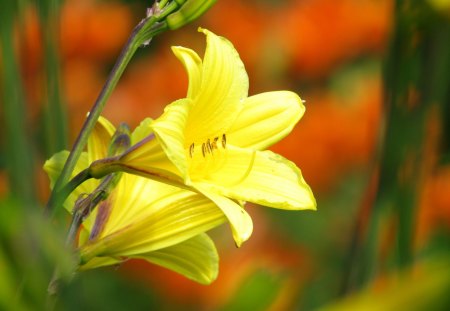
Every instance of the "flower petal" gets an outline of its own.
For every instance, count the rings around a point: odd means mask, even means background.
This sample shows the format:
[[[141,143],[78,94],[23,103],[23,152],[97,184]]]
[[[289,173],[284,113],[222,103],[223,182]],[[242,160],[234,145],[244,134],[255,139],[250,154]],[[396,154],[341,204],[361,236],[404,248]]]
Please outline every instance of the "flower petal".
[[[207,285],[214,281],[217,277],[218,273],[218,264],[219,258],[213,241],[205,234],[201,234],[199,235],[173,246],[144,254],[136,256],[134,258],[141,258],[179,273],[188,278],[199,283]]]
[[[237,246],[240,247],[242,243],[249,239],[251,235],[253,230],[253,226],[252,219],[244,209],[244,208],[232,200],[213,192],[208,190],[208,186],[202,183],[197,183],[193,186],[198,190],[206,196],[212,201],[219,206],[229,221],[233,236],[234,239]]]
[[[53,155],[50,159],[45,162],[44,167],[45,172],[47,173],[50,179],[50,185],[52,189],[62,170],[67,159],[69,155],[69,151],[64,150],[60,152]],[[86,181],[77,187],[68,197],[64,203],[64,207],[70,212],[72,212],[75,202],[82,194],[87,194],[93,191],[98,184],[97,180],[91,179]],[[88,167],[88,157],[86,152],[83,152],[80,157],[74,169],[72,176],[73,177],[77,174],[82,170]]]
[[[175,55],[182,63],[187,71],[189,80],[187,96],[188,98],[192,98],[196,97],[199,92],[200,88],[202,73],[202,62],[200,58],[196,52],[190,49],[182,47],[176,46],[178,47],[172,47],[172,50]]]
[[[183,183],[180,170],[186,167],[183,157],[185,151],[181,143],[176,139],[182,139],[182,135],[176,127],[178,126],[177,120],[172,118],[175,114],[169,114],[169,117],[162,117],[156,122],[150,119],[146,119],[132,132],[132,140],[133,146],[121,156],[118,162],[113,164],[122,166],[123,170],[134,174],[143,175],[156,179],[161,178],[166,178],[177,183]],[[182,114],[183,106],[180,101],[167,106],[166,110],[179,109]],[[168,154],[174,159],[174,163],[169,159]],[[175,148],[169,148],[172,144]],[[178,167],[173,164],[179,163]],[[156,128],[155,132],[153,126]]]
[[[222,157],[226,159],[220,160],[218,154],[216,157],[218,164],[225,160],[222,165],[217,165],[214,170],[210,170],[208,174],[203,176],[205,185],[208,185],[209,190],[228,197],[239,200],[247,201],[271,207],[291,210],[316,209],[316,203],[311,190],[304,180],[300,171],[295,164],[289,161],[281,156],[270,151],[254,151],[247,149],[237,148],[230,146]]]
[[[89,164],[96,160],[104,158],[107,156],[108,150],[111,140],[111,139],[115,132],[115,128],[105,117],[100,117],[93,130],[88,140],[87,146],[88,154],[88,158]]]
[[[91,260],[85,264],[81,265],[78,269],[78,270],[83,271],[90,269],[119,264],[124,261],[123,260],[122,258],[104,257],[96,257]]]
[[[49,159],[45,162],[43,167],[45,172],[46,172],[50,180],[50,188],[53,189],[54,185],[60,174],[69,155],[69,151],[65,150],[64,150],[55,154]],[[80,160],[79,162],[84,162]],[[82,156],[80,156],[81,160]],[[86,164],[87,166],[87,162],[86,160]],[[87,158],[84,159],[87,160]]]
[[[151,118],[145,118],[135,129],[132,133],[131,136],[131,144],[133,145],[138,143],[142,140],[143,140],[147,137],[152,135],[153,134],[153,130],[151,127],[151,125],[153,121]]]
[[[111,212],[103,230],[98,239],[92,241],[81,248],[81,255],[85,261],[97,256],[132,256],[156,250],[174,245],[213,228],[226,221],[223,213],[216,205],[203,195],[133,175],[124,174],[112,196]],[[133,178],[141,180],[139,181],[133,180]]]
[[[234,123],[227,133],[227,139],[230,144],[241,147],[261,150],[265,149],[288,135],[296,124],[304,114],[305,108],[299,96],[293,92],[285,91],[263,93],[247,98],[244,103],[244,106]]]
[[[248,93],[248,78],[243,64],[237,52],[231,43],[227,39],[217,36],[208,30],[200,29],[206,36],[207,40],[207,45],[203,64],[200,89],[196,97],[192,97],[192,105],[186,127],[186,140],[188,144],[195,143],[200,144],[210,138],[214,137],[227,131],[237,117],[242,107],[242,100],[246,98]]]
[[[152,123],[152,127],[157,138],[162,147],[163,150],[167,157],[178,170],[186,184],[189,184],[189,177],[187,173],[188,168],[187,165],[187,153],[188,145],[186,145],[184,132],[189,111],[189,99],[183,99],[172,103],[166,107],[163,115]],[[161,164],[167,165],[166,163],[162,162]]]

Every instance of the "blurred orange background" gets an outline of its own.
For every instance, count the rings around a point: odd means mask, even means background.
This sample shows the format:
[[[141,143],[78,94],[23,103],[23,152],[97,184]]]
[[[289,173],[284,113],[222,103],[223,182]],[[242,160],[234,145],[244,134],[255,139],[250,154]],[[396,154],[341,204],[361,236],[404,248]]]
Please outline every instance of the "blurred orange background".
[[[373,190],[372,180],[376,174],[381,135],[385,121],[384,114],[381,65],[388,46],[393,22],[393,0],[293,0],[289,1],[219,0],[216,5],[199,20],[185,28],[156,37],[149,47],[140,49],[125,72],[107,105],[104,114],[116,124],[126,122],[133,128],[145,117],[157,118],[167,104],[186,95],[187,78],[182,66],[171,53],[170,46],[179,45],[194,49],[202,56],[205,38],[195,28],[201,26],[229,39],[240,53],[250,78],[250,94],[283,89],[296,91],[306,102],[306,113],[291,134],[271,148],[299,165],[318,201],[318,211],[314,213],[300,213],[273,211],[253,206],[248,208],[254,220],[255,233],[241,249],[235,248],[226,228],[215,229],[213,236],[217,242],[221,260],[218,280],[209,287],[201,286],[163,269],[137,261],[125,263],[119,270],[123,275],[143,284],[146,289],[167,298],[168,310],[181,306],[194,310],[221,310],[232,304],[247,281],[259,273],[266,274],[278,288],[268,303],[266,310],[292,310],[300,305],[307,309],[335,299],[341,285],[339,272],[356,223],[365,219],[364,205]],[[68,0],[63,4],[60,19],[61,86],[68,116],[71,143],[79,131],[86,115],[100,91],[113,64],[132,29],[145,14],[145,1],[122,1]],[[433,169],[427,173],[421,192],[415,235],[415,248],[421,249],[437,229],[450,227],[450,166]],[[39,124],[45,98],[41,90],[43,63],[42,31],[35,11],[31,9],[26,12],[25,37],[17,45],[25,85],[30,123]],[[42,176],[39,181],[42,201],[48,196],[48,181]],[[390,244],[390,225],[386,224],[385,243]],[[7,193],[8,184],[1,178],[2,193]],[[325,283],[324,294],[317,293],[319,287]],[[310,296],[314,290],[317,296]],[[297,229],[298,235],[291,233]]]

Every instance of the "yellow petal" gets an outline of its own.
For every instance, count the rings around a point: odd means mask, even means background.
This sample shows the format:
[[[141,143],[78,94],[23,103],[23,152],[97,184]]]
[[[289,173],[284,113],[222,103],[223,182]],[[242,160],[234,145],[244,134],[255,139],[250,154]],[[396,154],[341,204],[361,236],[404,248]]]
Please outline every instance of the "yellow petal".
[[[53,187],[60,174],[67,159],[69,155],[69,151],[65,150],[64,150],[55,154],[49,159],[45,162],[43,167],[45,172],[46,172],[50,180],[50,186],[52,190],[54,188]],[[86,160],[86,164],[87,166],[87,162]],[[87,158],[84,159],[87,160]],[[80,162],[82,162],[81,159]]]
[[[104,228],[99,238],[81,247],[81,255],[85,261],[97,256],[130,256],[145,253],[174,245],[217,226],[226,220],[222,211],[212,202],[200,194],[174,187],[136,176],[123,174],[115,192],[111,195],[111,212]]]
[[[189,80],[187,96],[189,98],[195,98],[199,92],[200,88],[202,73],[202,62],[200,58],[197,53],[190,49],[182,47],[176,46],[178,47],[172,47],[172,50],[175,55],[182,63],[187,71]]]
[[[134,258],[141,258],[174,271],[192,280],[205,285],[212,283],[217,278],[218,270],[218,264],[219,258],[213,241],[205,234],[201,234],[185,241],[167,248],[162,249],[152,252],[136,256]]]
[[[249,239],[251,235],[253,230],[253,226],[252,219],[244,209],[244,208],[232,200],[230,199],[208,190],[208,186],[202,183],[197,183],[193,186],[198,190],[206,196],[212,201],[219,206],[229,221],[233,236],[234,239],[237,246],[240,247],[242,243]]]
[[[201,143],[220,134],[225,133],[237,117],[242,107],[242,100],[246,98],[248,93],[248,78],[243,64],[237,52],[229,41],[206,30],[201,30],[206,36],[207,40],[207,44],[202,71],[200,88],[198,94],[192,98],[192,105],[186,127],[186,140],[189,146],[192,143]]]
[[[255,151],[228,146],[226,151],[214,154],[217,165],[209,170],[203,177],[203,184],[208,185],[208,189],[217,193],[231,198],[255,203],[270,207],[293,210],[310,209],[316,209],[316,203],[311,190],[304,180],[300,171],[295,164],[282,157],[270,151]]]
[[[183,178],[186,184],[189,184],[189,177],[187,173],[188,169],[187,158],[187,147],[185,140],[185,131],[186,122],[189,112],[189,99],[181,99],[167,106],[166,107],[163,115],[152,123],[152,127],[157,138],[162,147],[163,150],[167,157],[179,171],[179,175]]]
[[[45,172],[49,175],[51,188],[53,188],[54,184],[59,176],[66,161],[69,155],[69,151],[61,151],[61,152],[54,154],[50,159],[45,162],[44,167]],[[68,197],[64,203],[64,207],[71,213],[76,200],[83,194],[88,194],[94,190],[98,184],[97,180],[90,179],[86,181],[76,188]],[[77,174],[82,170],[88,167],[88,157],[86,152],[83,152],[80,157],[74,169],[72,176],[73,177]]]
[[[132,133],[131,136],[131,144],[133,145],[139,142],[149,136],[153,134],[153,130],[151,127],[151,125],[153,121],[151,118],[145,118],[135,129]]]
[[[87,148],[88,152],[88,159],[89,163],[99,159],[106,158],[111,139],[115,132],[115,128],[105,117],[100,117],[93,130],[88,140]]]
[[[78,270],[83,271],[96,268],[107,266],[120,264],[124,260],[120,258],[104,257],[96,257],[91,260],[85,264],[81,265],[78,269]]]
[[[230,144],[241,147],[246,147],[258,150],[263,150],[280,140],[290,133],[293,128],[304,114],[305,108],[299,96],[293,92],[285,91],[272,92],[264,93],[249,97],[245,100],[243,109],[234,123],[227,133],[227,139]]]
[[[112,194],[112,210],[102,236],[110,234],[146,217],[151,217],[152,214],[165,207],[165,204],[170,204],[173,200],[177,200],[177,195],[189,195],[194,194],[177,188],[142,177],[129,174],[123,174],[116,188]]]
[[[163,148],[164,144],[159,143],[162,138],[157,138],[152,128],[154,121],[150,119],[145,119],[133,132],[131,137],[133,146],[126,152],[122,156],[117,164],[123,166],[123,170],[140,175],[145,175],[156,179],[159,175],[162,179],[167,178],[173,181],[183,182],[183,180],[180,176],[181,174],[177,167],[170,161]],[[171,139],[170,132],[165,131],[165,126],[172,122],[164,120],[159,122],[164,123],[157,127],[161,137],[169,136],[167,144],[170,144]],[[177,159],[178,163],[184,159]]]

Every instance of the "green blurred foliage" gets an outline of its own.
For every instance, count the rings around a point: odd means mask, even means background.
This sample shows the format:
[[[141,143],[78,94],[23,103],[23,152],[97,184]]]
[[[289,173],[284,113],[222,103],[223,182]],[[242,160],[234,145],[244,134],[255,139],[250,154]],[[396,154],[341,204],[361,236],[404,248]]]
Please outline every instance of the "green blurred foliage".
[[[220,309],[224,311],[244,311],[249,310],[260,311],[267,310],[275,300],[282,286],[282,276],[267,272],[268,271],[257,270],[245,280],[239,288],[239,290],[230,302]]]
[[[2,276],[0,280],[0,305],[2,310],[44,310],[49,302],[47,296],[47,288],[56,265],[62,280],[68,282],[71,278],[75,263],[71,250],[64,246],[63,233],[57,230],[42,215],[40,206],[35,206],[28,211],[23,210],[20,202],[11,199],[0,201],[0,268]]]
[[[442,129],[435,170],[450,162],[450,24],[448,15],[432,10],[423,1],[395,1],[400,8],[403,2],[412,6],[412,15],[397,16],[397,31],[393,31],[391,50],[386,52],[385,73],[386,88],[401,104],[413,86],[420,94],[421,105],[415,110],[397,110],[401,105],[386,98],[386,137],[380,150],[384,155],[377,155],[382,174],[378,189],[381,194],[374,210],[362,214],[363,203],[372,187],[373,167],[353,171],[341,177],[334,191],[318,194],[318,212],[306,212],[294,217],[292,213],[268,209],[263,212],[277,238],[287,240],[306,253],[312,264],[296,268],[304,278],[291,303],[297,310],[314,310],[327,305],[327,310],[450,310],[448,295],[450,290],[449,267],[450,232],[446,226],[437,226],[423,248],[414,251],[412,232],[417,210],[417,195],[421,184],[415,174],[408,180],[407,189],[399,188],[397,169],[404,161],[404,148],[419,152],[428,139],[423,129],[429,107],[438,107],[439,122]],[[4,1],[0,10],[1,56],[1,80],[2,120],[0,166],[10,179],[8,198],[0,198],[0,310],[37,310],[55,306],[55,310],[200,310],[203,305],[190,302],[182,303],[158,291],[159,286],[150,287],[112,269],[87,272],[73,276],[74,258],[64,245],[65,231],[41,216],[41,204],[35,199],[35,154],[47,154],[67,146],[64,95],[60,89],[59,57],[55,41],[55,27],[49,16],[58,16],[60,1],[38,1],[40,22],[47,27],[45,51],[47,96],[49,100],[40,129],[43,139],[37,142],[33,140],[35,129],[28,128],[25,94],[20,65],[13,48],[13,24],[23,18],[28,1]],[[217,310],[273,310],[276,301],[286,290],[286,270],[272,272],[256,267],[235,285],[233,293]],[[300,73],[286,75],[297,90],[324,86],[344,98],[353,92],[355,81],[367,79],[380,69],[380,60],[363,55],[347,61],[325,77],[309,80]],[[47,288],[56,266],[62,279],[59,297],[54,301],[47,299]],[[247,2],[258,6],[281,7],[296,1],[253,0]],[[286,66],[269,42],[265,54],[280,66]],[[150,5],[148,0],[122,0],[136,10]],[[390,227],[400,219],[404,230],[389,237]],[[156,50],[152,48],[138,51],[140,58],[151,57]],[[396,240],[392,245],[380,245],[384,234],[384,240]],[[370,221],[361,226],[360,215],[366,216]],[[240,27],[233,20],[228,27]],[[277,74],[286,68],[273,69]],[[384,283],[385,279],[399,281]],[[145,14],[139,11],[138,20]],[[382,290],[374,290],[378,284]]]

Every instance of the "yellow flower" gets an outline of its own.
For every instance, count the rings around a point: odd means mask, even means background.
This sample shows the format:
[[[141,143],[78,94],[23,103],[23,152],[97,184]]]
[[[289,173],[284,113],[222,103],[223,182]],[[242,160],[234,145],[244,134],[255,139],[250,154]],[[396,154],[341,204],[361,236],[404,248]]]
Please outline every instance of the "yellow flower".
[[[218,270],[218,256],[213,242],[204,232],[226,221],[221,210],[207,198],[200,194],[135,175],[123,173],[116,186],[105,201],[101,202],[93,212],[83,222],[77,245],[79,249],[81,264],[81,270],[119,263],[128,258],[140,258],[178,272],[191,279],[204,284],[210,283],[216,278]],[[109,143],[115,129],[106,119],[100,118],[89,140],[87,153],[82,154],[75,171],[74,175],[89,166],[92,161],[106,157]],[[64,203],[67,210],[71,211],[77,199],[94,191],[101,181],[97,180],[88,180],[77,188]],[[53,156],[44,166],[53,183],[57,178],[68,155],[67,150]],[[136,141],[136,134],[142,130],[138,128],[131,136],[132,143]]]
[[[188,74],[189,82],[187,97],[176,101],[166,107],[163,115],[155,120],[148,119],[143,122],[139,136],[143,139],[121,157],[109,163],[120,166],[124,170],[152,178],[161,178],[190,187],[214,201],[222,210],[230,223],[235,241],[239,245],[252,234],[252,220],[242,206],[247,201],[271,207],[292,210],[316,209],[316,203],[313,195],[296,165],[281,156],[270,151],[262,151],[287,135],[303,115],[305,108],[299,96],[289,91],[268,92],[248,97],[248,76],[237,52],[229,41],[204,29],[199,30],[206,35],[207,45],[203,61],[193,50],[181,47],[173,47],[173,52],[183,64]]]

